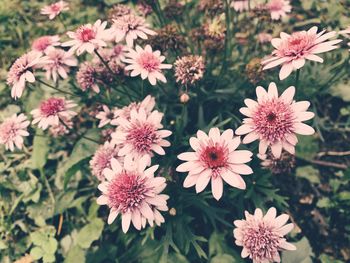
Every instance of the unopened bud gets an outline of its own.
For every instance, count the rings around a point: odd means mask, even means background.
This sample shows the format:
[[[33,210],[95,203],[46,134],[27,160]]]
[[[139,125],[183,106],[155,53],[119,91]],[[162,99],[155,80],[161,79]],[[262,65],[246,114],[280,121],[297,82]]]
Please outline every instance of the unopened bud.
[[[190,97],[187,93],[183,93],[180,97],[180,102],[185,104],[186,103],[189,101]]]
[[[169,214],[172,216],[176,216],[176,209],[175,208],[171,208],[169,211]]]

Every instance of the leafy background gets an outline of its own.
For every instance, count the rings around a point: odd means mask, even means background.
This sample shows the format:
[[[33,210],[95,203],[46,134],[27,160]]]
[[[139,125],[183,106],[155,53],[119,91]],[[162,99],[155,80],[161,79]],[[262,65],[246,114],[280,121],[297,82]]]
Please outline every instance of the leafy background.
[[[350,176],[348,150],[350,145],[349,134],[350,129],[349,54],[345,41],[342,48],[323,55],[325,64],[308,63],[302,70],[297,89],[297,100],[309,98],[316,116],[312,125],[318,130],[315,136],[300,138],[296,156],[297,167],[289,174],[274,175],[268,170],[262,169],[256,157],[252,163],[254,174],[244,178],[247,182],[247,191],[240,191],[226,186],[223,199],[219,202],[214,201],[209,190],[198,195],[191,189],[182,188],[183,174],[177,174],[174,170],[177,164],[176,155],[188,148],[188,138],[198,129],[207,130],[214,125],[223,128],[237,128],[242,118],[238,111],[246,97],[254,97],[255,85],[247,78],[246,66],[253,58],[261,58],[271,52],[272,48],[269,44],[264,46],[256,44],[256,33],[265,30],[277,36],[280,31],[290,32],[294,30],[307,29],[314,25],[330,30],[340,30],[350,25],[349,1],[330,0],[326,1],[292,1],[293,12],[289,18],[281,23],[272,23],[231,12],[232,23],[227,32],[228,49],[206,54],[207,68],[204,80],[190,92],[191,99],[189,104],[185,106],[178,102],[178,87],[174,83],[172,72],[167,74],[168,84],[153,88],[146,85],[146,92],[156,96],[159,109],[165,113],[165,126],[174,131],[171,149],[167,151],[167,156],[156,161],[161,164],[163,176],[167,177],[168,185],[166,191],[171,197],[165,224],[158,228],[148,228],[140,232],[131,229],[126,236],[122,233],[119,221],[109,226],[105,223],[108,211],[96,204],[97,180],[91,176],[87,163],[99,145],[83,138],[82,134],[100,141],[100,132],[96,127],[96,121],[88,114],[96,98],[83,94],[80,102],[81,112],[74,131],[68,137],[52,138],[39,130],[32,129],[25,151],[10,153],[0,149],[0,262],[11,262],[18,260],[56,262],[207,262],[215,263],[246,262],[240,258],[240,249],[235,246],[232,234],[234,219],[242,218],[244,210],[252,211],[257,207],[266,208],[276,206],[278,210],[288,212],[296,226],[289,238],[297,244],[298,253],[283,253],[282,262],[288,263],[327,262],[350,262],[350,199],[349,182]],[[45,34],[62,34],[66,31],[59,21],[50,21],[39,13],[40,8],[49,2],[42,1],[0,0],[0,94],[0,120],[16,112],[23,111],[28,114],[51,91],[38,84],[19,101],[11,100],[9,89],[5,82],[8,69],[14,60],[29,49],[33,39]],[[207,14],[199,13],[196,8],[197,1],[188,0],[183,14],[173,19],[162,19],[162,11],[169,3],[165,1],[160,2],[161,8],[153,2],[156,12],[149,19],[156,29],[164,26],[164,22],[176,24],[187,45],[191,44],[190,30],[211,19]],[[64,14],[64,22],[71,29],[85,23],[107,18],[107,14],[112,5],[124,1],[108,0],[71,0],[71,11]],[[259,83],[266,87],[270,81],[276,81],[280,91],[295,83],[293,75],[283,82],[278,82],[278,71],[268,71]],[[76,89],[73,79],[59,83],[63,89]],[[126,105],[130,101],[119,94],[112,94],[119,104]],[[175,49],[167,52],[167,61],[174,62],[178,54]],[[199,47],[192,47],[191,53],[200,53]],[[141,82],[134,81],[131,88],[137,88]],[[257,149],[255,143],[250,150]]]

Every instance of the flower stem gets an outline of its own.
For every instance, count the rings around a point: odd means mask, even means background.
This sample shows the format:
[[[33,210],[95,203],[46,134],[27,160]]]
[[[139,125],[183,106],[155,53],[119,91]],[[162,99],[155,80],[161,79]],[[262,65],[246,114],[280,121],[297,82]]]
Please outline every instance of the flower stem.
[[[55,200],[54,195],[47,178],[43,169],[44,168],[39,168],[40,175],[44,182],[49,194],[50,198],[54,207],[55,204]]]
[[[67,27],[64,22],[61,16],[61,15],[62,14],[58,15],[58,19],[59,19],[65,30],[66,31],[67,31]]]
[[[49,84],[45,82],[40,79],[37,79],[38,82],[57,91],[65,94],[77,97],[79,97],[79,96],[73,93],[67,92],[69,91],[65,91]]]
[[[296,89],[298,86],[300,75],[300,69],[297,69],[296,73],[295,84],[296,85],[294,85]]]

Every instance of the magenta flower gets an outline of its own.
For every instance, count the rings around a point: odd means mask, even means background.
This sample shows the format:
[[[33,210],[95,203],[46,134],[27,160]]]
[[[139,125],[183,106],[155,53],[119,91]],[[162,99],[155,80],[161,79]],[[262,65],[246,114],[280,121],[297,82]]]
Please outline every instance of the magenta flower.
[[[165,155],[164,147],[169,147],[170,143],[164,139],[172,134],[172,132],[168,130],[164,130],[161,121],[164,115],[158,111],[154,111],[149,114],[142,107],[138,110],[134,109],[130,111],[130,119],[120,117],[116,120],[116,124],[119,125],[116,130],[112,135],[112,143],[119,144],[121,148],[118,154],[120,156],[124,156],[129,155],[136,159],[139,159],[146,156],[149,163],[154,152],[160,155]]]
[[[102,109],[104,110],[98,112],[98,113],[96,116],[96,118],[100,120],[100,122],[98,126],[98,128],[100,128],[108,124],[112,121],[117,118],[117,110],[116,108],[112,109],[109,109],[108,106],[104,105],[102,105]]]
[[[76,105],[73,101],[62,98],[51,97],[51,98],[41,102],[39,108],[31,111],[33,118],[32,124],[38,123],[38,127],[44,130],[51,126],[55,126],[59,125],[59,123],[64,121],[69,120],[77,114],[76,112],[69,110],[72,108],[76,106]]]
[[[236,150],[240,143],[240,137],[234,137],[233,131],[230,129],[226,130],[221,134],[219,128],[211,128],[208,135],[204,132],[200,130],[197,133],[197,137],[190,137],[190,145],[194,152],[186,152],[178,155],[178,159],[185,161],[185,163],[183,163],[176,168],[176,171],[181,172],[189,172],[184,182],[184,187],[188,188],[195,185],[197,193],[202,192],[211,180],[212,194],[217,201],[222,197],[223,191],[223,181],[234,187],[241,189],[245,189],[246,185],[240,174],[248,175],[254,172],[252,170],[248,165],[244,164],[251,160],[252,152],[245,150]]]
[[[85,52],[85,51],[89,53],[93,53],[95,49],[107,46],[105,40],[108,40],[110,37],[110,32],[105,29],[107,23],[106,21],[102,23],[101,20],[97,20],[93,25],[87,24],[81,26],[74,32],[70,31],[66,33],[72,40],[62,43],[62,46],[67,47],[71,47],[70,50],[76,52],[78,56]]]
[[[149,82],[153,85],[159,80],[165,83],[167,82],[166,79],[161,70],[165,69],[169,69],[173,66],[170,64],[165,64],[161,63],[165,60],[165,57],[161,55],[160,51],[157,50],[153,52],[152,48],[149,44],[143,49],[137,45],[135,50],[130,49],[126,56],[127,58],[123,61],[131,65],[126,66],[125,70],[131,71],[130,77],[134,77],[140,74],[142,79],[148,78]]]
[[[243,120],[243,124],[236,131],[237,136],[247,134],[243,139],[243,143],[249,143],[255,140],[259,139],[259,154],[264,156],[269,146],[275,158],[279,158],[283,148],[291,154],[295,154],[295,146],[298,141],[296,134],[311,135],[315,132],[313,128],[301,122],[314,118],[314,113],[306,111],[311,104],[307,101],[294,102],[293,98],[295,93],[295,88],[292,86],[285,90],[279,98],[276,85],[273,82],[269,84],[268,93],[263,87],[259,86],[256,88],[257,100],[245,99],[246,107],[241,108],[239,112],[248,117]]]
[[[25,88],[26,81],[27,82],[31,83],[35,82],[35,77],[33,73],[35,68],[38,64],[42,62],[42,54],[36,51],[32,51],[23,55],[14,62],[10,69],[8,73],[7,80],[7,84],[12,87],[11,92],[11,96],[16,99],[21,97]]]
[[[146,39],[149,37],[146,35],[156,35],[156,32],[150,29],[149,28],[149,24],[147,24],[144,18],[137,16],[133,14],[129,14],[117,18],[113,20],[114,22],[112,26],[112,30],[114,31],[115,39],[116,42],[119,42],[125,39],[128,47],[133,47],[134,42],[137,38]]]
[[[4,144],[6,149],[7,150],[14,151],[15,145],[18,149],[22,149],[24,140],[23,141],[23,137],[29,136],[27,129],[30,123],[31,122],[27,120],[27,117],[23,114],[19,114],[17,117],[17,114],[13,114],[12,116],[4,120],[4,122],[0,124],[0,144]]]
[[[69,76],[66,74],[70,71],[69,67],[77,66],[78,65],[78,61],[74,55],[70,52],[67,52],[61,49],[59,49],[52,47],[50,47],[46,49],[44,58],[45,62],[42,69],[46,70],[46,77],[49,81],[52,78],[54,82],[58,82],[57,81],[58,76],[63,77],[61,78],[65,79]]]
[[[99,147],[90,161],[90,168],[93,175],[97,177],[100,181],[104,181],[105,179],[104,175],[103,173],[104,169],[108,168],[111,169],[111,162],[113,158],[117,159],[121,164],[122,162],[122,158],[118,157],[118,153],[119,149],[120,148],[113,145],[108,142],[105,143],[105,144]]]
[[[154,224],[159,225],[165,221],[159,211],[168,211],[167,202],[168,196],[161,193],[166,186],[166,180],[162,177],[154,177],[154,174],[158,167],[158,164],[147,169],[147,158],[143,158],[137,162],[133,162],[130,158],[125,158],[123,165],[114,158],[111,162],[111,169],[108,168],[103,171],[107,181],[101,183],[98,187],[102,194],[97,200],[98,205],[108,205],[110,209],[110,213],[108,219],[108,224],[111,224],[120,213],[122,220],[122,229],[125,234],[128,231],[131,221],[137,230],[141,230],[141,228],[145,228],[147,221],[152,227]]]
[[[271,57],[263,61],[264,70],[272,68],[277,66],[282,65],[279,75],[279,78],[282,80],[286,78],[295,70],[302,68],[304,65],[306,60],[316,61],[322,63],[323,59],[316,55],[338,48],[336,45],[342,41],[340,40],[325,41],[337,35],[335,31],[324,34],[325,30],[317,33],[318,28],[316,26],[306,31],[296,32],[290,35],[281,31],[280,38],[274,38],[271,42],[276,49],[272,54]]]
[[[61,45],[60,41],[60,37],[57,35],[53,35],[55,36],[43,36],[38,38],[34,40],[31,47],[32,47],[32,50],[42,52],[44,52],[48,47],[57,46]]]
[[[51,20],[53,19],[61,13],[61,12],[69,10],[68,4],[64,1],[58,1],[58,2],[45,6],[41,9],[41,14],[49,16],[50,21]]]
[[[265,217],[258,207],[253,215],[245,211],[245,215],[246,219],[236,220],[233,222],[236,227],[233,231],[236,245],[244,247],[241,253],[242,258],[248,257],[253,260],[253,263],[258,263],[281,262],[279,251],[286,250],[296,250],[296,247],[292,244],[286,241],[287,240],[283,237],[295,227],[292,223],[286,224],[289,218],[289,217],[286,213],[276,217],[276,209],[273,207],[267,211]]]
[[[270,0],[267,4],[266,6],[268,11],[270,11],[272,20],[279,20],[284,17],[287,16],[287,13],[290,13],[292,8],[292,7],[289,0]]]

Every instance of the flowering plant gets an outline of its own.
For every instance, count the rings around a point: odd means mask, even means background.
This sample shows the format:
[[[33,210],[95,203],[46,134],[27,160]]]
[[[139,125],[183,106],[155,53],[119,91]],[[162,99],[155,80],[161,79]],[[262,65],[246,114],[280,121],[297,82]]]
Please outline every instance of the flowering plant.
[[[350,259],[349,192],[346,188],[349,180],[348,164],[349,98],[346,84],[348,80],[348,43],[350,19],[335,21],[330,13],[350,15],[346,1],[317,2],[292,0],[196,0],[76,1],[28,4],[17,0],[20,12],[12,10],[15,5],[8,2],[0,12],[9,21],[1,26],[9,35],[1,62],[6,83],[1,83],[0,118],[0,170],[0,262],[205,262],[252,262],[257,263],[280,262],[345,262]],[[320,245],[319,238],[328,240]]]

